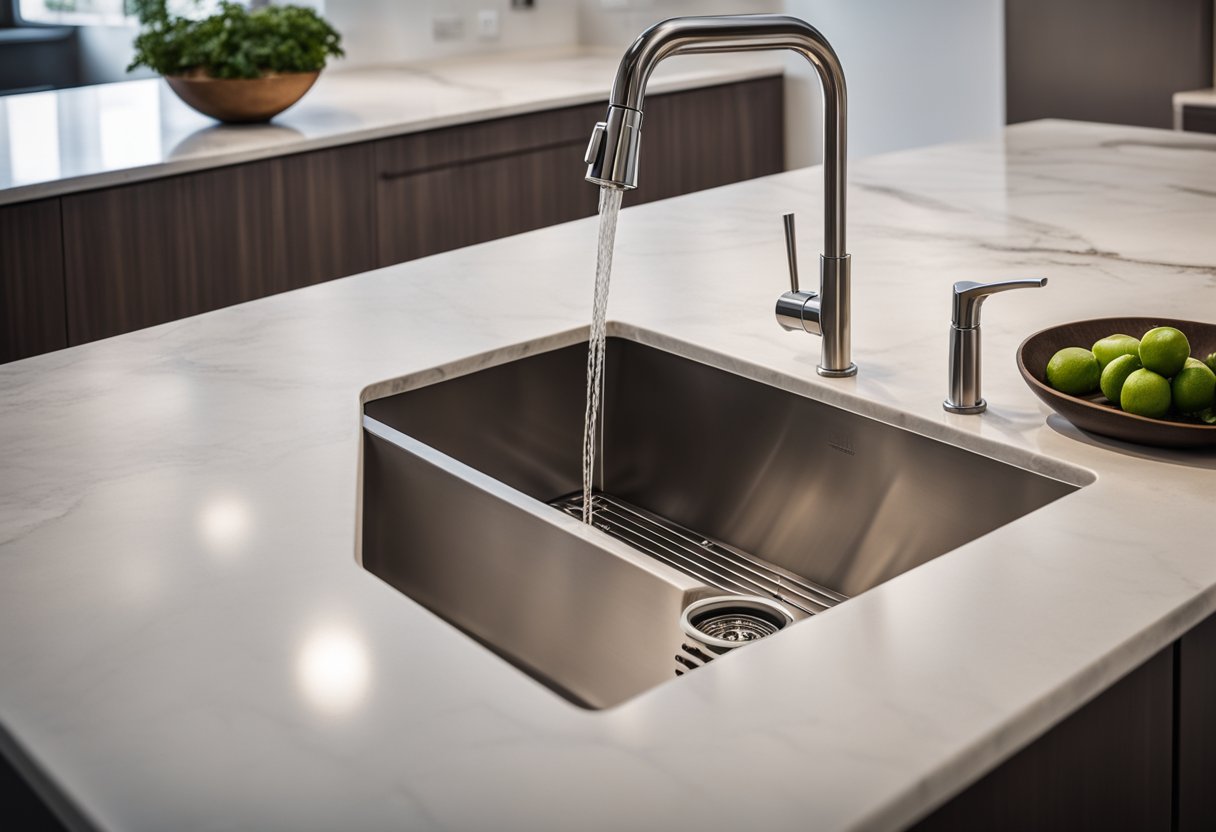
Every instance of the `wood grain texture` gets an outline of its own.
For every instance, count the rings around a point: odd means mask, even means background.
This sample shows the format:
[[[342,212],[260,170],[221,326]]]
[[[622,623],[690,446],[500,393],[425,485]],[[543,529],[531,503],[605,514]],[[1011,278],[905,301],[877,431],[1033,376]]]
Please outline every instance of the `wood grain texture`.
[[[1166,128],[1172,127],[1172,93],[1206,87],[1212,83],[1213,58],[1212,1],[1204,0],[1010,0],[1005,5],[1006,85],[1007,123],[1014,123],[1041,118],[1062,118]]]
[[[1172,814],[1173,649],[1171,645],[915,826],[916,832],[1014,832],[1062,830],[1134,830],[1143,832],[1170,831]]]
[[[59,345],[83,343],[306,285],[590,215],[596,211],[597,191],[583,180],[583,154],[591,126],[605,114],[606,102],[488,121],[62,197],[62,324]],[[783,168],[783,81],[776,77],[650,97],[647,102],[641,188],[626,201],[635,204],[777,172]]]
[[[603,117],[607,102],[501,119],[376,142],[378,245],[378,265],[387,265],[595,214],[597,192],[578,175],[591,126]]]
[[[375,238],[372,151],[368,145],[354,145],[63,197],[63,214],[68,343],[77,344],[374,268]]]
[[[380,141],[377,145],[379,266],[395,263],[595,214],[598,191],[583,180],[583,155],[592,126],[604,117],[606,102]],[[639,188],[626,196],[626,204],[638,204],[783,170],[784,134],[783,80],[777,77],[649,97],[646,104]]]
[[[643,125],[638,188],[626,195],[623,205],[636,205],[784,171],[784,84],[781,76],[647,98]]]
[[[564,173],[578,170],[584,148],[580,146],[559,146],[430,170],[393,182],[382,199],[378,237],[381,265],[419,257],[595,214],[597,192],[578,176],[562,178]]]
[[[1,363],[32,356],[67,346],[64,306],[64,271],[59,198],[0,207],[0,359]]]
[[[1179,643],[1177,784],[1178,790],[1178,832],[1209,832],[1216,829],[1216,616],[1212,616],[1183,636]]]
[[[580,145],[585,149],[593,124],[604,117],[607,105],[606,98],[604,103],[551,110],[463,125],[376,141],[376,168],[379,176],[389,180],[439,167],[516,154],[564,144]]]

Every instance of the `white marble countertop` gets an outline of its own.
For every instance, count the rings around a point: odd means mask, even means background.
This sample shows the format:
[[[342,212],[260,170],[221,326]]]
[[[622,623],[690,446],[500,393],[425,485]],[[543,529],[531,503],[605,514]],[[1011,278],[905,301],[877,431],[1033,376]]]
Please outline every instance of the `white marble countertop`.
[[[0,205],[332,146],[571,105],[606,102],[621,51],[589,47],[567,47],[540,51],[505,52],[389,67],[327,71],[299,103],[264,125],[222,125],[184,105],[161,79],[139,80],[62,90],[0,97]],[[649,87],[653,94],[782,74],[782,59],[771,54],[744,54],[721,56],[684,56],[662,63]]]
[[[1003,139],[866,158],[850,168],[856,379],[819,379],[817,338],[779,330],[770,310],[786,280],[779,214],[797,209],[805,246],[815,246],[822,200],[819,169],[800,170],[626,210],[621,217],[609,317],[616,329],[644,328],[746,367],[749,374],[989,455],[1043,470],[1083,470],[1093,484],[779,635],[604,712],[575,707],[361,569],[354,558],[361,391],[366,385],[585,328],[591,307],[594,218],[375,271],[0,367],[0,744],[81,827],[111,830],[278,829],[807,829],[899,829],[969,783],[1216,610],[1216,569],[1210,523],[1216,453],[1154,450],[1084,435],[1048,413],[1017,376],[1013,350],[1028,333],[1056,322],[1129,313],[1216,319],[1216,138],[1121,127],[1043,121],[1008,129]],[[999,296],[985,307],[985,415],[959,417],[942,411],[951,282],[1049,275],[1047,289]],[[729,770],[730,788],[706,775]]]

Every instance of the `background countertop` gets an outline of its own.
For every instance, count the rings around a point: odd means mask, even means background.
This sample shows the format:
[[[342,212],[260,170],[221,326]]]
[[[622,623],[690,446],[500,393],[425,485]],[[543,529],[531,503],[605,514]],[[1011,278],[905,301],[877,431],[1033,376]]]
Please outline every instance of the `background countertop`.
[[[647,332],[684,344],[678,350],[866,415],[1030,468],[1091,481],[1085,488],[789,630],[605,712],[576,708],[360,568],[355,557],[361,391],[368,385],[508,351],[524,341],[571,342],[584,336],[591,305],[596,226],[593,218],[379,270],[0,367],[0,745],[79,826],[114,830],[273,829],[593,829],[660,828],[899,829],[958,791],[1216,610],[1210,517],[1216,454],[1158,451],[1085,435],[1047,412],[1017,376],[1013,350],[1030,331],[1070,320],[1130,313],[1211,320],[1216,314],[1216,136],[1042,121],[1008,129],[1002,138],[868,158],[851,166],[850,211],[856,379],[817,377],[818,339],[777,328],[771,306],[787,282],[780,213],[797,210],[805,262],[819,246],[821,171],[809,168],[623,211],[608,315],[616,333]],[[951,283],[1042,275],[1052,280],[1045,290],[1005,294],[985,305],[985,415],[943,413]]]
[[[161,79],[129,81],[48,92],[0,97],[0,205],[298,152],[554,108],[606,101],[620,57],[620,49],[568,47],[539,51],[495,53],[408,65],[326,71],[301,101],[266,125],[223,125],[188,108]],[[745,54],[682,56],[662,63],[648,89],[653,94],[783,74],[781,56]]]

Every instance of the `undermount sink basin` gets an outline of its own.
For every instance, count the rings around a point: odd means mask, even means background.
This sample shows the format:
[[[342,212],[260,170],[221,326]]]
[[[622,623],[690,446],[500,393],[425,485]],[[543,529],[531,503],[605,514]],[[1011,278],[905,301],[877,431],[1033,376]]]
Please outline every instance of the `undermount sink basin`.
[[[688,641],[679,627],[681,611],[692,602],[715,595],[752,594],[776,597],[802,619],[884,582],[1076,490],[1069,484],[637,342],[609,338],[595,486],[625,515],[653,525],[636,551],[633,531],[616,528],[608,515],[595,531],[550,504],[581,491],[582,425],[585,403],[587,346],[581,342],[427,384],[365,404],[361,557],[364,567],[573,702],[592,709],[613,706],[687,669]],[[683,541],[709,552],[707,562],[693,569],[670,550]]]

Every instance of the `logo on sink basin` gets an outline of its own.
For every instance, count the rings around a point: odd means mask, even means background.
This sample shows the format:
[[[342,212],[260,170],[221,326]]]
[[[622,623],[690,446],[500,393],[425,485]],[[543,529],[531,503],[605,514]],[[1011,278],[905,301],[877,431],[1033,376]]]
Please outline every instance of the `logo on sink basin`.
[[[852,441],[843,437],[832,437],[827,439],[827,444],[833,449],[851,456],[855,455],[856,451]]]

